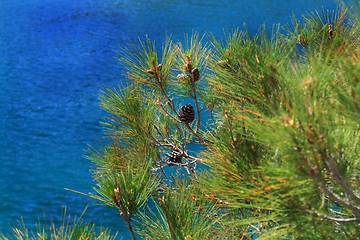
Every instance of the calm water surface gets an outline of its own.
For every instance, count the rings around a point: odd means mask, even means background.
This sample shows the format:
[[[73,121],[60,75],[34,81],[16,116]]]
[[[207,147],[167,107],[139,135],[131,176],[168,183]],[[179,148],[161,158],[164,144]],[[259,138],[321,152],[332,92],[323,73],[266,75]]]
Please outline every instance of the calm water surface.
[[[175,40],[182,39],[185,33],[190,34],[193,29],[202,33],[208,30],[220,37],[224,28],[231,29],[246,24],[250,32],[254,32],[262,24],[287,23],[293,13],[299,17],[308,11],[325,7],[335,8],[334,1],[312,0],[237,0],[228,1],[210,0],[85,0],[0,0],[0,178],[0,231],[10,233],[10,225],[16,223],[22,216],[27,227],[34,230],[36,221],[45,211],[48,219],[52,216],[55,223],[59,223],[62,206],[67,206],[68,213],[81,214],[85,207],[91,203],[83,219],[96,223],[100,223],[120,233],[126,240],[129,236],[120,216],[110,208],[94,205],[94,201],[84,196],[67,191],[63,188],[69,188],[86,193],[91,191],[92,181],[89,162],[82,157],[88,143],[93,144],[95,137],[103,134],[99,122],[105,114],[98,106],[98,95],[103,86],[113,86],[122,81],[122,69],[115,59],[116,51],[128,41],[147,35],[160,44],[166,34],[171,34]]]

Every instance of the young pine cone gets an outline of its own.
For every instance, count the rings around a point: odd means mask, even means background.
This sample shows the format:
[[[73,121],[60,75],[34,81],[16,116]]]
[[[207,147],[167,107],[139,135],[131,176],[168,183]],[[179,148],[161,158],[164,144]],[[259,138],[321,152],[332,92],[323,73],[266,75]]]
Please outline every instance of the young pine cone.
[[[168,160],[169,162],[174,163],[181,163],[182,159],[182,154],[179,152],[174,150],[174,152],[173,150]]]
[[[328,26],[329,27],[328,34],[329,37],[332,37],[333,33],[332,26],[330,23]]]
[[[177,76],[177,80],[178,78],[181,82],[185,82],[188,80],[185,80],[189,77],[188,76],[187,74],[178,74]]]
[[[193,106],[190,104],[186,104],[181,107],[178,113],[181,121],[185,123],[191,123],[195,118],[195,114]]]

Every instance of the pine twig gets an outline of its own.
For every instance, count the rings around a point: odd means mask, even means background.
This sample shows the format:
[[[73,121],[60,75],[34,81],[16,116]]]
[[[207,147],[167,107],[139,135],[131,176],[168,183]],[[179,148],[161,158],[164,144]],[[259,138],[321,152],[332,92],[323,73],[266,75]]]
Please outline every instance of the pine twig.
[[[170,117],[172,119],[176,122],[180,122],[178,123],[182,122],[178,119],[177,119],[165,109],[164,105],[160,102],[158,102],[158,104],[164,112],[166,116]]]
[[[316,215],[324,219],[335,222],[351,222],[360,221],[360,218],[336,218],[328,216],[328,215],[316,212],[314,212]]]
[[[332,156],[328,154],[327,156],[326,156],[329,161],[330,167],[327,166],[326,170],[327,169],[333,178],[344,190],[356,203],[360,205],[360,196],[357,195],[346,183],[340,175],[337,168],[334,160]]]
[[[119,189],[114,189],[115,195],[117,202],[116,200],[116,205],[120,207],[121,211],[120,214],[123,218],[130,232],[132,240],[136,240],[133,228],[132,227],[130,222],[131,218],[131,216],[128,216],[128,212],[122,201],[119,193]]]
[[[193,97],[194,98],[197,114],[197,119],[198,117],[197,121],[196,134],[199,131],[200,127],[201,117],[200,113],[199,106],[197,98],[196,89],[196,85],[193,81],[192,83]]]
[[[338,204],[348,208],[356,215],[354,216],[360,217],[360,208],[356,206],[355,206],[349,202],[345,201],[339,197],[336,193],[333,192],[327,187],[325,182],[320,178],[319,174],[315,174],[314,176],[317,181],[320,185],[319,188],[329,197],[335,202],[338,203]]]

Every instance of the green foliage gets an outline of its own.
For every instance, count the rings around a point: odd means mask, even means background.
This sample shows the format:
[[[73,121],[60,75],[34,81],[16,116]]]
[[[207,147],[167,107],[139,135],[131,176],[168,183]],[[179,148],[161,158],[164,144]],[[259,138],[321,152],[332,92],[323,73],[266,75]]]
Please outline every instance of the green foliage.
[[[70,214],[68,217],[65,208],[62,214],[62,221],[61,226],[56,226],[52,222],[49,227],[45,224],[37,223],[37,230],[35,233],[28,230],[25,226],[23,221],[18,223],[18,225],[13,227],[13,233],[12,237],[8,238],[4,235],[0,233],[0,238],[4,240],[16,239],[17,240],[83,240],[110,240],[115,239],[117,234],[111,235],[109,230],[101,228],[95,226],[95,224],[85,223],[81,219],[86,210],[83,213],[78,219],[75,215],[74,219],[71,219]]]
[[[262,239],[355,239],[359,234],[360,211],[359,150],[359,84],[360,68],[357,18],[349,19],[346,6],[334,11],[324,11],[306,15],[301,22],[294,18],[291,25],[284,27],[286,34],[280,34],[280,26],[274,26],[272,34],[267,34],[263,26],[254,37],[239,30],[226,34],[224,41],[220,42],[212,35],[208,44],[196,34],[186,40],[184,45],[180,42],[174,43],[168,38],[158,53],[154,43],[148,39],[131,44],[120,53],[120,60],[127,69],[128,86],[121,91],[106,89],[101,98],[101,106],[110,113],[109,120],[105,122],[108,140],[99,151],[94,149],[89,156],[95,165],[94,178],[98,183],[94,197],[115,208],[120,212],[135,240],[131,218],[135,217],[136,226],[135,231],[146,239],[251,239],[256,236]],[[195,122],[181,121],[179,110],[184,103],[195,105]]]
[[[147,200],[149,195],[153,192],[155,187],[157,187],[157,183],[150,171],[148,163],[146,166],[140,167],[127,166],[127,169],[123,169],[119,171],[100,176],[97,179],[98,183],[95,190],[100,196],[93,195],[94,198],[99,200],[110,206],[117,208],[122,215],[127,213],[129,220],[136,213]]]
[[[126,84],[119,89],[104,89],[100,104],[108,114],[108,119],[104,120],[105,133],[98,146],[90,149],[86,157],[94,164],[93,173],[96,194],[87,195],[115,209],[125,221],[132,238],[158,239],[356,239],[360,234],[360,163],[359,146],[360,84],[359,3],[350,11],[344,6],[335,11],[325,11],[306,14],[301,21],[294,17],[290,25],[283,27],[285,33],[280,35],[280,25],[274,26],[271,34],[266,33],[264,26],[253,36],[238,29],[226,34],[223,42],[211,35],[208,42],[195,33],[183,43],[167,39],[160,49],[148,38],[122,48],[118,59],[126,68]],[[91,225],[77,224],[73,227],[54,231],[52,239],[65,235],[63,239],[97,238]],[[14,231],[20,239],[32,239],[24,229]],[[46,231],[39,227],[39,236],[45,236]]]
[[[101,99],[101,106],[109,115],[102,123],[105,128],[104,138],[99,141],[99,146],[90,148],[86,157],[95,165],[92,169],[96,194],[87,195],[115,209],[124,220],[134,240],[137,235],[146,239],[289,239],[357,239],[360,234],[360,156],[359,152],[360,124],[360,80],[359,3],[355,3],[351,12],[345,5],[334,11],[315,12],[305,15],[301,21],[293,17],[291,24],[283,27],[285,33],[280,35],[280,25],[274,26],[271,34],[266,33],[264,25],[254,37],[238,29],[226,34],[223,42],[211,35],[207,42],[196,33],[186,38],[184,44],[167,38],[160,50],[147,38],[122,48],[118,59],[126,68],[125,84],[118,89],[104,89]],[[15,239],[110,239],[109,231],[96,232],[93,225],[75,221],[72,227],[64,224],[58,229],[52,226],[49,231],[39,225],[38,233],[30,235],[26,227],[14,228]],[[186,104],[188,111],[179,110]]]
[[[218,217],[216,217],[217,210],[215,206],[207,204],[207,202],[204,198],[198,199],[199,191],[193,184],[187,185],[178,182],[177,189],[174,191],[168,191],[163,194],[159,194],[152,199],[155,205],[154,210],[150,208],[141,214],[138,225],[138,233],[148,239],[208,239],[212,236],[214,236],[214,232],[211,232],[212,228],[218,223]]]
[[[251,39],[237,32],[232,36],[241,46],[234,48],[231,40],[222,45],[215,43],[220,52],[227,52],[227,56],[236,56],[237,63],[231,64],[234,60],[225,59],[227,65],[221,65],[219,70],[209,78],[209,82],[217,87],[219,95],[224,101],[225,112],[222,116],[226,133],[214,136],[211,140],[214,144],[210,145],[210,152],[205,151],[203,155],[214,174],[204,178],[210,192],[230,203],[229,207],[250,210],[253,216],[240,219],[239,223],[257,222],[260,237],[268,237],[323,238],[355,238],[358,234],[359,208],[359,184],[356,179],[359,172],[358,156],[354,155],[345,156],[346,152],[358,153],[358,146],[357,142],[359,125],[354,92],[357,61],[358,43],[354,39],[356,27],[344,24],[346,9],[333,13],[334,25],[338,31],[337,35],[327,36],[322,30],[327,24],[318,13],[305,18],[304,30],[309,37],[316,29],[316,37],[306,44],[300,39],[298,43],[304,48],[303,54],[299,55],[297,46],[291,46],[294,42],[290,41],[299,31],[300,24],[296,22],[295,31],[284,39],[268,39],[265,35]],[[219,61],[225,61],[222,54]],[[243,44],[250,40],[253,44]],[[339,216],[348,216],[347,220]],[[245,54],[251,50],[252,55]],[[349,61],[353,67],[348,66]]]

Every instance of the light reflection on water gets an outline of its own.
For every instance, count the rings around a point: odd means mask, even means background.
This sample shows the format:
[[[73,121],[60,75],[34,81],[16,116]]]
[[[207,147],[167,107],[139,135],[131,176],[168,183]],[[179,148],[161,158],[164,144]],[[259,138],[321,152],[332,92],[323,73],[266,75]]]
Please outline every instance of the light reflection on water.
[[[335,4],[330,1],[261,0],[247,1],[238,1],[142,0],[27,0],[21,1],[3,0],[0,4],[0,150],[0,230],[6,233],[10,230],[8,224],[16,223],[22,215],[26,225],[32,228],[44,209],[47,215],[53,215],[53,220],[58,223],[62,206],[67,205],[69,214],[80,214],[89,202],[95,203],[88,198],[63,189],[68,188],[88,193],[93,183],[89,171],[90,164],[82,156],[88,143],[92,144],[94,138],[103,132],[99,123],[104,114],[98,107],[98,95],[102,87],[116,85],[122,78],[122,69],[115,59],[115,52],[130,39],[134,40],[146,35],[160,43],[168,33],[176,40],[182,39],[185,33],[190,34],[194,29],[202,34],[208,30],[220,37],[224,28],[242,27],[245,22],[250,32],[254,32],[264,22],[270,26],[275,23],[287,23],[294,12],[297,16],[323,5],[334,8]],[[104,226],[121,231],[120,236],[129,237],[121,218],[112,210],[105,207],[90,205],[84,219],[96,222],[103,222]]]

